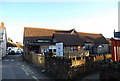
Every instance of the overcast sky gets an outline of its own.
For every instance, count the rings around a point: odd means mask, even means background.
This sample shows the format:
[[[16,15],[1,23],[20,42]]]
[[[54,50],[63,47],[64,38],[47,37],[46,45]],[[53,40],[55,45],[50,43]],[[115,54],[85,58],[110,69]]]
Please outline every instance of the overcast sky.
[[[114,28],[117,32],[118,28],[118,0],[108,0],[104,1],[100,0],[77,0],[69,0],[59,1],[50,0],[48,3],[48,0],[44,0],[47,2],[43,2],[43,0],[34,0],[34,2],[29,0],[25,0],[20,2],[17,2],[20,0],[10,0],[13,2],[8,2],[8,0],[2,0],[0,3],[0,22],[2,22],[3,21],[7,30],[7,36],[12,38],[14,42],[19,41],[17,42],[22,42],[23,40],[23,32],[24,27],[34,27],[45,28],[58,29],[69,30],[73,28],[80,32],[98,33],[102,33],[105,37],[109,38],[113,37],[113,34]]]

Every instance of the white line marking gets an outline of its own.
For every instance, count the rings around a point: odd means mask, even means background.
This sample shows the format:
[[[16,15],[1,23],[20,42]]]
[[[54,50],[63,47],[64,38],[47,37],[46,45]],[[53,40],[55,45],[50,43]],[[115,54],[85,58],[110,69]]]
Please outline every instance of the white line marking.
[[[14,61],[16,60],[12,60],[10,61]]]
[[[34,72],[30,70],[29,72],[33,74],[34,74]]]
[[[34,80],[35,79],[36,81],[40,81],[34,76],[32,76]]]
[[[29,75],[26,70],[22,67],[21,67],[28,77],[28,75]]]
[[[8,60],[3,60],[6,61],[10,61]]]
[[[25,72],[27,76],[30,75],[26,72]]]

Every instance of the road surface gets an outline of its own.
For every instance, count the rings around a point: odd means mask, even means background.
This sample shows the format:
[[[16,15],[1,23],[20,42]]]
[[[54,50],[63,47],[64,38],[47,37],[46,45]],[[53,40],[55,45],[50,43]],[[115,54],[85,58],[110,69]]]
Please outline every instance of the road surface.
[[[27,81],[27,80],[30,81],[56,81],[55,77],[54,76],[52,77],[46,75],[46,74],[41,72],[41,69],[38,68],[40,67],[36,68],[32,65],[34,64],[29,64],[24,61],[22,61],[22,59],[21,55],[8,55],[6,58],[1,61],[0,60],[1,65],[0,66],[0,71],[2,75],[1,77],[0,75],[0,79],[2,76],[2,80],[4,81],[8,80],[13,81],[24,81],[22,80]],[[84,77],[83,78],[81,81],[99,81],[99,73],[92,73]]]
[[[37,70],[29,65],[29,64],[24,61],[22,61],[22,59],[21,55],[9,55],[4,59],[2,60],[2,64],[0,68],[2,68],[2,79],[3,81],[7,79],[8,80],[21,80],[19,79],[28,80],[32,80],[37,81],[44,80],[51,81],[51,78],[47,76],[43,73],[42,72]]]
[[[99,74],[99,72],[94,72],[96,73],[92,73],[85,76],[81,81],[100,81]]]

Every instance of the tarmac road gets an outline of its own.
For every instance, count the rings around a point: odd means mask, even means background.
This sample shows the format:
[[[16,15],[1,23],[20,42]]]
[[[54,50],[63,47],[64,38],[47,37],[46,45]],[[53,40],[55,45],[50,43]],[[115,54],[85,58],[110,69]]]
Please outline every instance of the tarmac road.
[[[29,64],[24,61],[22,61],[22,59],[21,55],[9,55],[1,61],[0,62],[0,72],[2,73],[2,77],[1,75],[0,78],[2,78],[2,81],[7,81],[5,80],[9,81],[7,80],[12,81],[24,81],[22,80],[27,81],[54,81],[59,80],[54,78],[56,77],[52,76],[53,77],[49,76],[48,76],[44,73],[42,73],[40,68],[38,66],[37,68],[31,64]],[[100,81],[99,78],[99,74],[97,71],[96,73],[92,73],[87,75],[88,76],[82,77],[84,78],[80,81]]]
[[[81,81],[100,81],[99,74],[99,72],[94,72],[96,73],[91,73],[84,77]]]
[[[9,81],[16,80],[14,81],[18,80],[22,80],[20,79],[27,81],[25,80],[30,80],[39,81],[44,80],[51,81],[51,78],[47,76],[43,73],[40,71],[38,71],[33,68],[27,63],[24,61],[22,61],[22,59],[21,55],[9,55],[4,59],[2,61],[2,65],[0,65],[1,67],[0,68],[2,68],[2,79],[3,81],[6,80],[11,80]]]

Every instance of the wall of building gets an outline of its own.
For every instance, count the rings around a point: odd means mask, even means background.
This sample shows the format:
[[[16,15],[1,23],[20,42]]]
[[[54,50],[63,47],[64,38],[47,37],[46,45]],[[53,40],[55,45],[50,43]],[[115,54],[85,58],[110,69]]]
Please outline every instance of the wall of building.
[[[0,61],[2,58],[1,59],[2,56],[2,51],[1,40],[0,43]]]
[[[5,57],[7,53],[6,51],[8,50],[5,48],[7,48],[6,43],[7,45],[7,37],[6,28],[4,26],[4,22],[2,22],[0,28],[0,51],[1,57]]]
[[[2,57],[5,57],[7,53],[6,52],[7,48],[6,50],[7,46],[6,47],[7,40],[6,29],[4,28],[3,41],[1,42],[2,52]]]
[[[103,46],[103,51],[104,53],[108,53],[109,51],[109,45],[107,44],[102,44]]]
[[[78,56],[82,57],[85,56],[89,56],[89,51],[83,50],[85,49],[81,46],[65,46],[64,49],[64,57],[71,57]]]
[[[98,51],[96,51],[98,54],[103,53],[108,53],[109,51],[109,45],[107,44],[102,44],[98,46],[96,50]],[[100,51],[99,46],[103,46],[102,47]]]
[[[2,56],[2,46],[3,38],[3,34],[4,32],[2,28],[0,26],[0,60]]]

